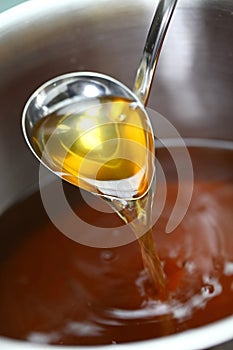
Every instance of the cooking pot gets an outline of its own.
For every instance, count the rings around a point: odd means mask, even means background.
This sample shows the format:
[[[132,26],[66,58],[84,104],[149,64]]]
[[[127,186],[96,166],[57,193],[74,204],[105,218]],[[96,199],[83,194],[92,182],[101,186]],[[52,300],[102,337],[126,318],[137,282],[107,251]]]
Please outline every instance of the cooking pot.
[[[74,71],[95,71],[107,74],[121,81],[128,86],[132,87],[149,24],[154,12],[155,2],[151,0],[121,0],[117,1],[107,0],[32,0],[0,14],[0,118],[1,122],[0,135],[0,153],[1,171],[0,194],[0,214],[14,203],[30,194],[38,188],[38,164],[28,150],[23,138],[20,128],[21,115],[24,104],[32,92],[44,82],[58,75]],[[232,140],[233,80],[233,52],[231,39],[233,34],[232,18],[233,4],[231,0],[179,0],[162,51],[150,97],[148,106],[158,111],[169,119],[183,137],[205,138]],[[173,348],[181,350],[204,349],[224,343],[219,349],[233,349],[233,316],[214,323],[178,334],[147,341],[112,346],[121,350],[142,348],[160,350]],[[0,349],[51,349],[51,347],[22,342],[0,337]],[[1,232],[1,246],[9,239]],[[68,349],[83,349],[79,345]],[[61,350],[61,346],[52,348]]]

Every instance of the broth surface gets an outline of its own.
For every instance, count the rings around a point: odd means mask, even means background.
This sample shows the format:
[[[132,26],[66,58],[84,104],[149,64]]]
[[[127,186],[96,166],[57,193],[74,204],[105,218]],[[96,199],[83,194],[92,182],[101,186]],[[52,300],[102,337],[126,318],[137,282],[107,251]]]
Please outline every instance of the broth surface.
[[[93,248],[81,245],[67,238],[54,227],[44,213],[39,194],[34,195],[10,209],[1,217],[0,224],[1,240],[0,263],[0,335],[39,343],[62,344],[90,344],[94,345],[126,342],[159,337],[203,325],[231,315],[233,311],[233,251],[232,228],[233,224],[232,209],[233,205],[232,150],[189,147],[193,162],[195,178],[193,198],[189,209],[182,222],[174,232],[168,235],[164,233],[166,224],[177,195],[177,183],[168,153],[164,150],[158,150],[158,157],[162,163],[168,176],[166,206],[160,218],[153,228],[153,233],[166,276],[169,293],[167,299],[162,301],[151,298],[147,276],[143,268],[139,246],[137,241],[121,247],[109,249]],[[76,189],[67,187],[67,194],[79,216],[97,226],[109,227],[109,234],[122,224],[116,214],[101,214],[84,203],[77,203]]]

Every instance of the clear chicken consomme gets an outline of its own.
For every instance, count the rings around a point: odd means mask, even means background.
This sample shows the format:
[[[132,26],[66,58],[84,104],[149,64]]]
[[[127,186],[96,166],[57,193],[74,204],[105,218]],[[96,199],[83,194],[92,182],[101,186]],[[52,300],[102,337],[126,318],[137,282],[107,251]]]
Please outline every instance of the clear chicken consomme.
[[[170,159],[166,150],[158,149],[158,157],[169,178],[168,182],[166,206],[160,218],[153,228],[153,233],[166,277],[168,293],[167,298],[162,301],[151,298],[147,292],[148,278],[144,271],[138,244],[134,242],[124,246],[110,249],[93,248],[81,245],[65,237],[50,223],[42,207],[39,194],[35,194],[23,202],[15,205],[2,215],[0,221],[0,335],[39,343],[89,345],[119,343],[159,337],[204,325],[231,315],[233,311],[233,247],[232,232],[233,182],[232,175],[233,155],[232,150],[224,148],[219,142],[213,147],[189,147],[194,167],[195,180],[193,198],[189,209],[184,219],[174,232],[168,235],[163,233],[177,194],[177,185]],[[109,235],[117,234],[117,227],[122,223],[116,214],[100,213],[81,201],[77,202],[77,190],[69,187],[65,190],[76,213],[92,225],[108,227]]]
[[[52,169],[62,177],[71,183],[94,193],[106,195],[118,198],[139,198],[148,190],[153,174],[154,164],[153,166],[154,144],[151,128],[147,117],[141,106],[137,102],[120,97],[109,96],[104,98],[94,98],[69,104],[40,119],[34,128],[32,138],[35,149],[40,158]]]

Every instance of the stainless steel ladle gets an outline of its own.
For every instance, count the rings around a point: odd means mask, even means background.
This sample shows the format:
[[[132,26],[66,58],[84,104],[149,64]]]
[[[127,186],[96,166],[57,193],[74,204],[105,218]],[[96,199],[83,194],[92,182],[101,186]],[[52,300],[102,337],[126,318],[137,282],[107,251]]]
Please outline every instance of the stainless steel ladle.
[[[147,101],[152,81],[159,55],[168,26],[176,4],[177,0],[160,0],[152,22],[136,77],[133,92],[117,80],[103,74],[87,72],[72,73],[60,76],[45,83],[30,97],[23,111],[22,125],[25,138],[34,155],[48,168],[58,176],[88,191],[99,195],[108,202],[124,221],[131,224],[141,247],[143,263],[156,290],[161,298],[166,296],[166,284],[163,272],[153,239],[151,227],[151,212],[154,190],[154,158],[147,155],[154,152],[153,133],[149,118],[144,107]],[[145,151],[141,153],[142,166],[132,175],[124,177],[123,181],[116,181],[116,169],[112,173],[114,178],[99,181],[95,175],[86,176],[90,168],[87,163],[83,178],[79,168],[75,171],[75,180],[69,181],[70,177],[63,173],[63,164],[68,151],[72,157],[77,153],[71,151],[70,146],[80,138],[83,134],[79,126],[81,117],[85,125],[85,132],[89,132],[95,123],[100,130],[112,117],[111,113],[89,113],[87,119],[86,112],[94,101],[102,101],[108,97],[126,99],[131,107],[128,115],[121,114],[117,115],[119,128],[122,116],[129,127],[128,119],[136,109],[135,119],[139,120],[140,131],[146,135],[142,140],[146,140],[143,145]],[[61,133],[68,133],[65,139],[70,143],[61,147],[65,153],[60,156],[62,167],[54,170],[49,161],[47,162],[43,152],[38,151],[37,144],[33,141],[34,129],[43,118],[49,118],[59,110],[66,111],[70,110],[71,106],[75,106],[75,110],[67,114],[75,117],[75,125],[68,126],[68,132],[66,125],[61,125]],[[116,141],[109,158],[110,162],[115,159],[110,159],[121,142],[123,142],[123,149],[127,150],[128,146],[123,139],[114,135]],[[103,157],[96,152],[96,157],[91,158],[92,165],[100,157],[100,165],[104,164]],[[129,131],[126,138],[134,142],[134,131]],[[131,155],[137,160],[138,156],[136,148],[132,147]],[[143,181],[147,184],[145,189],[144,184],[142,194],[138,190],[139,186]],[[88,148],[93,142],[94,134],[87,141]],[[124,164],[118,174],[124,173],[128,163]],[[49,132],[55,133],[58,128],[51,126]],[[49,136],[48,143],[45,139],[44,150],[48,148]],[[109,153],[107,146],[102,154]],[[54,151],[57,160],[57,150],[55,145]],[[124,159],[117,154],[117,160]],[[78,144],[77,155],[81,152]],[[147,180],[138,181],[138,177]],[[126,162],[131,161],[130,156]],[[64,143],[59,140],[59,145]],[[81,157],[86,160],[86,155]],[[71,134],[75,139],[71,140]],[[80,112],[80,108],[85,110]]]

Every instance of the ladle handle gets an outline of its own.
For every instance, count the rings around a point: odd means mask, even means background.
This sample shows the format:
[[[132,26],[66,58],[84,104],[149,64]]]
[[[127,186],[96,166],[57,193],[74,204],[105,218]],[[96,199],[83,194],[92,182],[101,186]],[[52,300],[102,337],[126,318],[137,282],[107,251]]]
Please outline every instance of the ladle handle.
[[[137,72],[133,90],[136,95],[145,106],[148,99],[151,86],[155,70],[163,42],[174,10],[177,2],[177,0],[160,0],[156,9],[150,29],[147,37],[146,42],[143,53]]]

